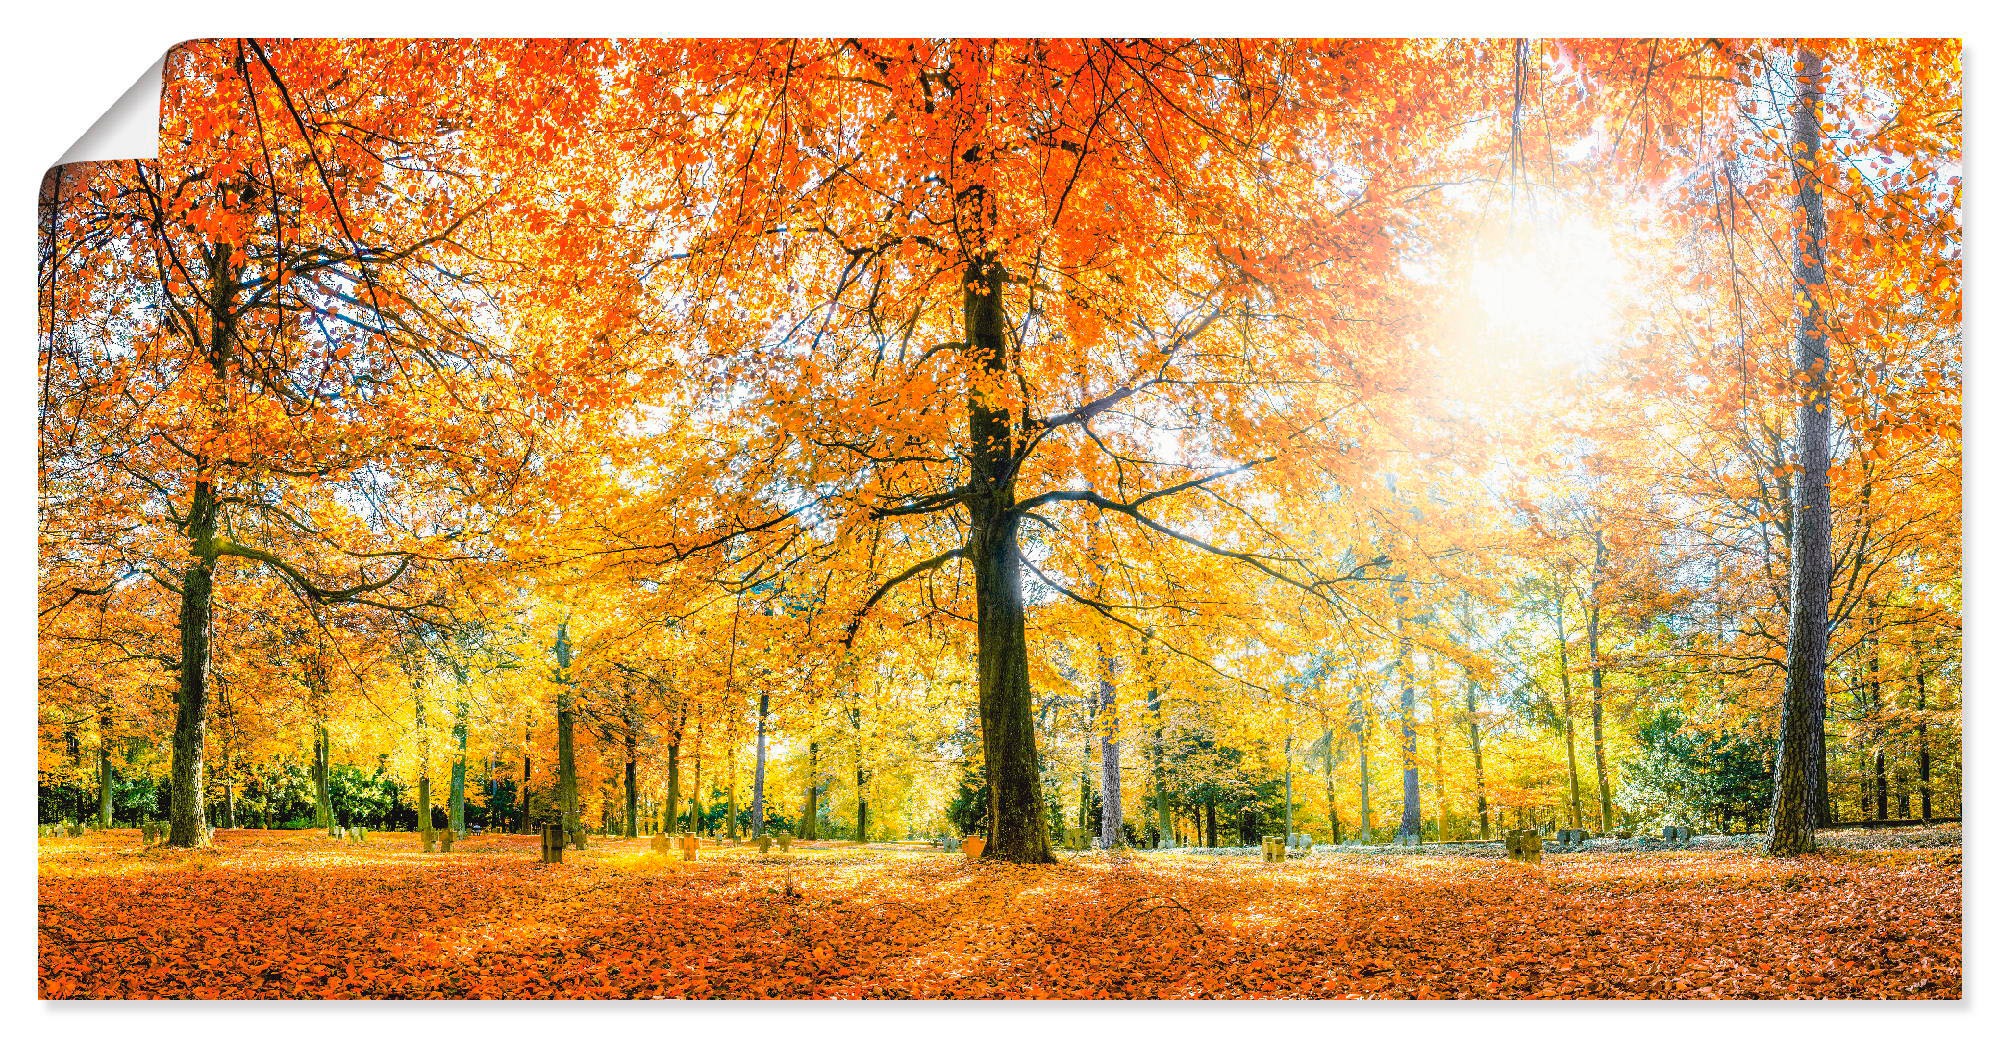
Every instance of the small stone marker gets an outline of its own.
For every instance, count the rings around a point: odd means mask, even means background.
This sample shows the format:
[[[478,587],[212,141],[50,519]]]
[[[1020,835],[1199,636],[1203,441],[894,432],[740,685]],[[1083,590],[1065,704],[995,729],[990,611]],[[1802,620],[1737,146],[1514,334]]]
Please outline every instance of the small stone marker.
[[[586,832],[584,827],[580,825],[576,828],[568,832],[568,839],[570,848],[580,851],[586,849]]]
[[[442,853],[452,853],[456,835],[453,829],[447,828],[440,831],[440,835],[441,844],[440,848]]]
[[[1688,846],[1692,837],[1692,831],[1688,827],[1680,826],[1666,826],[1662,832],[1662,838],[1669,846]]]
[[[788,853],[790,849],[793,837],[790,834],[782,833],[777,836],[777,844],[781,853]]]
[[[653,834],[649,843],[649,847],[652,853],[667,854],[669,847],[669,838],[665,833]]]
[[[354,827],[351,831],[351,837],[353,841],[358,843],[365,842],[366,827]]]
[[[1283,838],[1279,837],[1262,837],[1263,860],[1267,862],[1281,862],[1286,860],[1287,847]]]
[[[759,855],[768,855],[772,842],[770,835],[764,835],[756,838],[756,844]]]
[[[963,841],[961,846],[966,859],[976,859],[982,856],[985,845],[985,838],[975,835],[966,837]]]
[[[542,863],[561,863],[564,846],[563,832],[560,826],[555,823],[543,823],[541,830],[542,840],[541,857]]]
[[[1538,831],[1531,829],[1516,829],[1505,832],[1505,843],[1508,861],[1527,864],[1540,864],[1542,848],[1542,839]]]
[[[420,830],[420,834],[422,847],[422,852],[427,854],[435,852],[435,847],[436,835],[434,830],[427,828]]]
[[[692,835],[679,837],[682,853],[683,861],[696,861],[701,843],[700,837]]]

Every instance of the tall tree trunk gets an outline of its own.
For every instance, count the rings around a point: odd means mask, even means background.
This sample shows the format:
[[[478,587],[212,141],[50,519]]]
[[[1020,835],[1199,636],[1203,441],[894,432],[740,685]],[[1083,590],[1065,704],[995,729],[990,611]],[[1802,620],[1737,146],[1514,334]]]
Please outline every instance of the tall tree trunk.
[[[639,805],[637,749],[636,732],[629,716],[624,731],[624,784],[625,802],[624,835],[628,838],[636,838],[639,834]],[[670,756],[677,756],[677,747],[670,747]]]
[[[1579,773],[1574,736],[1573,700],[1567,653],[1567,632],[1565,622],[1565,603],[1562,596],[1554,600],[1564,740],[1568,772],[1569,825],[1581,829],[1582,822]]]
[[[1334,733],[1323,711],[1322,718],[1326,749],[1325,792],[1331,833],[1330,842],[1337,845],[1341,842],[1341,824],[1337,806],[1337,773]]]
[[[1202,812],[1205,817],[1201,819],[1204,823],[1204,834],[1205,846],[1212,849],[1217,847],[1219,838],[1215,805],[1212,800],[1202,805],[1197,806],[1197,811]]]
[[[521,777],[517,809],[518,813],[517,832],[526,833],[530,831],[531,813],[531,803],[530,785],[532,778],[532,724],[528,723],[524,725],[524,740],[522,752]]]
[[[1601,532],[1596,534],[1590,605],[1587,624],[1588,646],[1591,670],[1591,692],[1592,744],[1600,812],[1600,831],[1609,832],[1613,829],[1613,810],[1607,770],[1603,726],[1604,674],[1599,644],[1601,621],[1600,597],[1605,556],[1603,537]]]
[[[335,824],[330,797],[330,738],[323,719],[316,716],[314,726],[314,760],[312,773],[315,797],[315,826],[322,831],[330,832]]]
[[[666,823],[668,832],[680,832],[680,827],[678,815],[681,792],[681,772],[679,739],[675,738],[668,743],[667,764],[667,777],[669,816]]]
[[[467,746],[469,705],[463,698],[455,703],[454,721],[452,732],[454,748],[450,778],[448,824],[455,836],[463,836],[466,832],[466,754]]]
[[[1795,365],[1807,388],[1797,410],[1796,423],[1800,470],[1795,484],[1797,527],[1790,558],[1791,604],[1786,657],[1786,679],[1767,849],[1775,856],[1794,856],[1816,850],[1815,826],[1825,798],[1824,719],[1831,561],[1831,504],[1828,480],[1831,412],[1827,389],[1831,357],[1818,299],[1825,283],[1825,216],[1817,179],[1820,130],[1821,58],[1811,48],[1801,48],[1793,81],[1798,86],[1791,136],[1797,203],[1805,223],[1795,241],[1793,275],[1800,299]]]
[[[1402,614],[1400,580],[1397,593],[1399,597],[1397,627],[1399,639],[1396,666],[1401,684],[1400,711],[1403,776],[1403,809],[1398,834],[1404,841],[1414,841],[1421,836],[1421,803],[1415,720],[1416,692],[1410,661],[1410,641],[1406,633],[1406,622]]]
[[[1121,794],[1120,739],[1115,679],[1115,664],[1100,645],[1098,651],[1101,674],[1097,697],[1097,710],[1101,755],[1101,805],[1100,834],[1107,848],[1124,844],[1123,815]],[[1169,834],[1162,832],[1162,838],[1168,838]]]
[[[726,834],[733,842],[739,838],[739,829],[736,790],[736,747],[732,723],[732,734],[727,753],[726,827]]]
[[[753,793],[751,807],[751,835],[753,839],[763,836],[765,827],[765,783],[767,759],[767,725],[769,713],[769,692],[761,692],[759,698],[755,745],[755,760],[753,776]]]
[[[1485,790],[1482,739],[1478,718],[1477,684],[1471,678],[1468,671],[1466,689],[1466,706],[1470,746],[1474,769],[1476,800],[1479,818],[1480,839],[1490,838],[1490,827],[1489,804]]]
[[[565,622],[559,624],[554,652],[557,665],[557,748],[558,752],[557,795],[565,841],[573,845],[579,845],[582,829],[574,750],[574,725],[573,692],[569,671],[572,660],[572,649]]]
[[[819,809],[819,793],[821,781],[819,762],[818,744],[816,740],[808,740],[808,773],[805,793],[804,814],[799,827],[799,837],[804,840],[815,840],[819,838],[817,820]]]
[[[99,752],[98,773],[99,785],[98,824],[100,828],[109,828],[114,821],[113,793],[114,774],[111,751],[112,734],[105,707],[101,707],[98,716]]]
[[[179,847],[198,847],[207,845],[204,760],[208,696],[207,679],[215,554],[213,543],[219,506],[210,480],[205,473],[196,478],[188,515],[188,525],[191,560],[182,574],[179,620],[180,652],[172,755],[169,845]]]
[[[429,772],[430,760],[428,735],[424,705],[421,695],[421,684],[414,686],[415,696],[414,718],[419,748],[419,765],[417,823],[421,845],[427,853],[432,847],[431,782]]]
[[[1085,720],[1085,729],[1082,740],[1079,782],[1078,829],[1084,836],[1096,836],[1101,822],[1101,815],[1092,811],[1092,778],[1094,749],[1092,735],[1096,721],[1093,701]]]
[[[1916,667],[1918,756],[1919,772],[1920,818],[1927,822],[1932,818],[1932,762],[1928,744],[1927,721],[1927,693],[1924,668],[1920,659]]]
[[[210,641],[213,612],[213,576],[219,552],[216,540],[221,502],[205,459],[196,461],[185,522],[189,560],[181,575],[181,598],[178,617],[180,650],[172,748],[169,846],[196,847],[207,845],[204,755],[207,723]],[[206,353],[210,376],[219,384],[228,379],[236,330],[234,304],[237,287],[232,269],[235,262],[231,245],[225,242],[214,245],[209,299],[210,339]]]
[[[1027,654],[1015,490],[1020,460],[1014,418],[1002,395],[1010,365],[1004,309],[1007,276],[996,252],[986,244],[999,224],[990,145],[985,136],[989,109],[984,96],[987,60],[984,44],[962,40],[953,64],[959,80],[954,101],[962,146],[954,149],[964,160],[956,194],[969,231],[961,291],[966,359],[973,368],[966,403],[969,440],[969,477],[964,499],[970,528],[964,549],[972,570],[975,596],[978,691],[983,752],[990,806],[987,857],[1019,863],[1054,863],[1046,819]]]
[[[1360,815],[1359,824],[1359,841],[1363,844],[1371,843],[1371,795],[1366,713],[1366,707],[1357,700],[1353,705],[1355,719],[1352,728],[1357,740],[1359,775]]]
[[[1157,677],[1149,665],[1146,670],[1147,680],[1147,703],[1154,727],[1151,749],[1152,786],[1157,825],[1164,837],[1172,828],[1170,792],[1166,780],[1166,734],[1162,695]],[[1140,649],[1142,661],[1147,661],[1146,649],[1143,642]]]
[[[855,841],[862,843],[867,842],[868,824],[867,780],[865,768],[863,733],[863,716],[861,707],[858,702],[850,711],[850,720],[854,736]],[[858,677],[855,687],[857,701],[860,694]]]

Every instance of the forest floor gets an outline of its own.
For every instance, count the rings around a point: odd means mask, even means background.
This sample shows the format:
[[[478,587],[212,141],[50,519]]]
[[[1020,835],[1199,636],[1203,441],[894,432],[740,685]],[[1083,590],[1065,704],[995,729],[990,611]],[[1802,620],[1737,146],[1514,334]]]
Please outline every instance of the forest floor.
[[[809,844],[763,857],[750,847],[704,848],[697,863],[664,860],[642,840],[598,839],[557,866],[538,863],[538,836],[473,835],[449,855],[420,853],[415,834],[372,833],[361,845],[300,832],[222,831],[210,850],[142,849],[136,830],[39,841],[39,990],[43,998],[997,998],[1961,998],[1962,851],[1956,846],[1904,846],[1874,830],[1802,860],[1772,860],[1742,847],[1550,856],[1539,867],[1447,854],[1319,855],[1274,865],[1242,857],[1092,853],[1046,868],[975,862],[929,848]]]

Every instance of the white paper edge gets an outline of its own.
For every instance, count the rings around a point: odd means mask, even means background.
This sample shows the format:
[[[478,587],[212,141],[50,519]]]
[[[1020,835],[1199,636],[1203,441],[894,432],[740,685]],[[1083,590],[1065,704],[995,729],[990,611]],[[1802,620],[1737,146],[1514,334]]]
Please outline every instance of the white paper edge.
[[[165,55],[161,55],[58,160],[57,165],[79,162],[116,160],[157,159],[159,155],[159,120]]]

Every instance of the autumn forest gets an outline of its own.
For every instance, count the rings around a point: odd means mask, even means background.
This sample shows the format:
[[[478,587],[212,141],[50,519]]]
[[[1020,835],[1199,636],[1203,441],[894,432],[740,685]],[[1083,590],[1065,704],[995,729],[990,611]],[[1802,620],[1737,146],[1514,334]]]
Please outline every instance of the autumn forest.
[[[39,196],[39,986],[43,997],[1959,997],[1961,773],[1961,72],[1956,40],[228,40],[183,43],[166,60],[158,159],[55,166]],[[1447,948],[1386,922],[1393,909],[1425,914]]]

